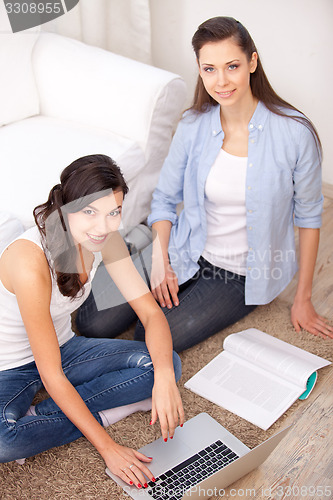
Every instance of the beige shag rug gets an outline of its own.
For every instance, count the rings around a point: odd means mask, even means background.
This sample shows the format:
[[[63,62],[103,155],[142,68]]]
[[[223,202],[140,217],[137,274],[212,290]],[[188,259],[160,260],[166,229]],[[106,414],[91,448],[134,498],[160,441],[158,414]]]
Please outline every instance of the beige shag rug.
[[[106,475],[104,462],[97,452],[85,438],[81,438],[75,442],[46,452],[26,460],[25,464],[21,466],[14,462],[0,465],[0,499],[5,500],[51,500],[55,499],[64,500],[112,500],[126,498],[119,487]],[[290,304],[279,298],[268,305],[259,307],[247,317],[198,345],[181,354],[183,366],[183,374],[179,384],[187,420],[203,411],[208,413],[251,448],[255,446],[283,427],[285,418],[306,402],[297,401],[268,431],[263,431],[254,425],[190,392],[183,387],[185,382],[222,350],[223,340],[228,334],[252,327],[257,328],[308,351],[333,361],[332,341],[320,339],[305,332],[296,335],[290,322]],[[107,429],[111,436],[118,442],[134,448],[138,448],[161,436],[159,426],[150,427],[150,412],[134,414]],[[121,337],[132,338],[132,331],[128,331]],[[321,370],[317,376],[321,377]]]

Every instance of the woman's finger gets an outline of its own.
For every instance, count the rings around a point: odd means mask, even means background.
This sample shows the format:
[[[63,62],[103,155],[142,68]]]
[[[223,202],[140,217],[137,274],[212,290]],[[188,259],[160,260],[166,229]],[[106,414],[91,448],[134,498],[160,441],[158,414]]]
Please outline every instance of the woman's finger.
[[[183,406],[181,400],[181,398],[178,405],[178,407],[179,423],[180,427],[183,427],[185,419],[185,416]]]
[[[309,328],[308,331],[312,334],[316,336],[320,337],[324,339],[326,338],[320,331],[315,328],[311,327],[313,328]]]
[[[324,325],[318,322],[314,325],[314,328],[324,336],[323,338],[324,338],[328,337],[333,339],[333,329],[328,325],[324,324]]]
[[[136,487],[140,489],[140,488],[145,487],[146,481],[145,477],[137,471],[137,466],[134,471],[134,464],[132,464],[124,469],[123,468],[123,472],[127,477],[128,481],[127,482],[131,481]]]
[[[179,290],[178,281],[176,277],[173,277],[175,278],[169,280],[168,284],[169,288],[169,292],[171,296],[173,304],[176,306],[180,305],[179,304],[178,293]]]
[[[161,307],[165,307],[164,299],[163,294],[161,289],[161,285],[160,285],[155,289],[156,295],[156,300],[157,300]]]
[[[168,422],[167,418],[165,414],[159,414],[159,419],[162,436],[165,442],[167,441],[168,437],[168,428],[169,430]]]
[[[154,425],[156,423],[158,416],[156,408],[154,403],[153,401],[151,413],[151,418],[150,425]]]
[[[134,454],[139,461],[144,462],[150,463],[153,458],[154,457],[148,457],[142,453],[136,450],[133,450]]]
[[[178,415],[174,410],[170,409],[167,411],[165,416],[166,418],[168,434],[170,439],[173,439],[174,434],[178,421]]]
[[[168,308],[172,307],[171,299],[170,298],[169,289],[166,281],[165,280],[161,286],[163,296],[164,300],[164,305],[161,306],[165,308],[165,304]]]
[[[137,461],[124,470],[128,478],[133,481],[134,484],[139,488],[143,487],[147,487],[147,477],[149,480],[153,480],[154,476],[146,466],[141,462]]]
[[[301,327],[298,321],[294,320],[292,320],[292,323],[297,333],[300,333],[301,329]]]
[[[133,485],[134,483],[132,479],[126,474],[126,467],[125,469],[121,469],[121,471],[118,475],[119,478],[126,483],[130,485]]]
[[[321,332],[330,337],[333,338],[333,327],[328,324],[326,320],[318,319],[317,324],[317,328],[320,329]]]
[[[151,481],[155,481],[154,476],[144,462],[151,462],[152,458],[148,457],[141,453],[131,448],[130,452],[130,456],[127,457],[127,465],[121,469],[121,474],[118,475],[129,484],[133,484],[139,488],[143,487],[147,487],[147,478]]]

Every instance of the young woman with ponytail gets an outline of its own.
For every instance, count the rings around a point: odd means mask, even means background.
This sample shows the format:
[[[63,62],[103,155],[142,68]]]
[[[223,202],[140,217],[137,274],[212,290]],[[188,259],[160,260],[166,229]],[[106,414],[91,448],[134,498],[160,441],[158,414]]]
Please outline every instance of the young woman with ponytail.
[[[297,269],[294,236],[294,224],[299,227],[300,256],[298,285],[291,311],[291,320],[297,332],[302,328],[320,337],[333,337],[333,328],[316,313],[311,301],[311,290],[318,245],[323,199],[321,192],[321,146],[317,132],[307,117],[276,94],[265,75],[255,44],[244,26],[231,17],[215,17],[201,24],[192,39],[199,72],[193,103],[179,124],[153,196],[151,211],[148,221],[158,235],[154,242],[162,247],[163,258],[153,249],[151,284],[152,293],[163,309],[172,333],[174,349],[178,352],[190,347],[244,317],[258,305],[270,303],[288,285]],[[84,322],[79,311],[80,327],[85,335],[95,336],[94,315]],[[104,326],[114,320],[115,310],[103,311]],[[144,339],[143,326],[138,321],[135,334],[136,339]],[[127,315],[123,313],[123,330],[127,327]],[[184,207],[179,215],[177,207],[181,202]],[[95,310],[96,325],[100,313]],[[89,301],[83,307],[89,309]]]
[[[110,158],[102,155],[92,155],[76,160],[61,173],[61,183],[53,187],[46,203],[35,208],[34,213],[36,226],[28,230],[7,246],[0,257],[0,463],[26,458],[53,447],[68,443],[84,435],[100,453],[109,469],[128,484],[145,487],[148,479],[155,480],[148,468],[151,459],[128,447],[115,443],[103,428],[136,411],[152,411],[151,425],[159,419],[164,439],[172,438],[176,426],[184,421],[182,405],[176,383],[180,376],[181,369],[179,357],[172,350],[172,340],[166,319],[133,265],[125,244],[118,231],[123,200],[127,187],[118,167]],[[108,272],[143,323],[146,331],[146,343],[126,340],[92,339],[76,336],[71,329],[71,313],[83,303],[90,291],[92,278],[102,259]],[[31,407],[35,394],[44,385],[50,397]]]

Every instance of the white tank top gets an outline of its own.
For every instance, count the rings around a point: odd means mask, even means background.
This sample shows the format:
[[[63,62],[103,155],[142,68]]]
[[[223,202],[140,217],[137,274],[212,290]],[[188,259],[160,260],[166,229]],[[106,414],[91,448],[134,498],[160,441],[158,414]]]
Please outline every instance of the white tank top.
[[[216,266],[241,275],[246,275],[246,261],[248,249],[246,226],[245,187],[247,163],[247,157],[239,157],[230,154],[221,149],[207,177],[205,188],[205,205],[207,224],[207,238],[204,250],[202,254],[207,261]]]
[[[15,295],[7,290],[0,280],[0,371],[6,370],[27,364],[34,360],[27,334],[21,316]],[[70,314],[80,306],[89,295],[91,288],[91,281],[102,258],[100,253],[96,253],[93,265],[87,281],[84,286],[83,293],[79,292],[79,297],[73,299],[63,296],[60,292],[55,279],[51,272],[52,288],[50,311],[57,336],[60,347],[71,338],[74,334],[71,327],[71,318]],[[35,226],[24,233],[14,240],[23,239],[32,241],[42,249],[41,237],[38,228]]]

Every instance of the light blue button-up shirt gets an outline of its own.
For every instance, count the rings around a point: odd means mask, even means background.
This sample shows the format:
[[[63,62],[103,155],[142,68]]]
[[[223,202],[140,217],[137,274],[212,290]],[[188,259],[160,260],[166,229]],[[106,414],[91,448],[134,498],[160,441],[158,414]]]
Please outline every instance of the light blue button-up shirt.
[[[321,192],[321,162],[315,139],[306,126],[292,119],[273,114],[260,101],[249,123],[248,158],[246,180],[246,215],[248,248],[245,296],[245,304],[266,304],[275,298],[288,284],[297,270],[293,225],[305,228],[320,228],[323,199]],[[177,274],[180,285],[191,278],[199,268],[197,262],[205,246],[207,231],[206,215],[204,205],[206,179],[223,143],[224,136],[220,119],[220,106],[214,106],[208,112],[199,114],[188,111],[180,122],[161,172],[158,184],[154,193],[148,222],[151,226],[155,221],[168,220],[172,223],[169,245],[170,263]],[[178,217],[177,206],[181,201],[185,205]]]

